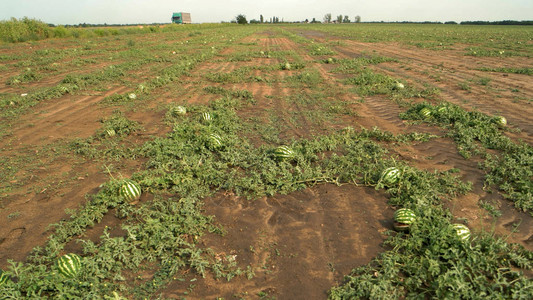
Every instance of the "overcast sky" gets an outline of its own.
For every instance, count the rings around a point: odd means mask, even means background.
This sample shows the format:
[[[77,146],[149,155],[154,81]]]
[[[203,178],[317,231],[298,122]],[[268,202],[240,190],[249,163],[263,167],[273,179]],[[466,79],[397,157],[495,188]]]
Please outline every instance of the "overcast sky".
[[[18,18],[27,17],[41,20],[47,23],[59,24],[100,23],[114,24],[151,23],[169,23],[172,12],[190,12],[193,23],[229,21],[239,14],[244,14],[248,20],[259,19],[261,13],[267,21],[271,16],[276,16],[286,21],[297,21],[315,18],[321,21],[326,13],[331,13],[334,17],[341,14],[349,16],[352,21],[359,14],[363,21],[457,21],[480,20],[492,21],[503,20],[533,20],[533,0],[365,0],[266,0],[261,1],[247,0],[85,0],[0,0],[0,20],[6,20],[12,17]]]

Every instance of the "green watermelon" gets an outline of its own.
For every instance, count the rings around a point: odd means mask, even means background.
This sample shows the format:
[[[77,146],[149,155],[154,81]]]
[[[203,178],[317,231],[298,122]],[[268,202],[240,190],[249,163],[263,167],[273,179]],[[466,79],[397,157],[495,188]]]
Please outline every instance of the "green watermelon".
[[[174,116],[185,115],[187,112],[186,108],[182,106],[175,106],[177,107],[172,107],[170,111],[172,116]]]
[[[289,64],[288,62],[286,63],[285,64],[282,68],[284,70],[290,70],[291,68],[290,62]]]
[[[452,224],[452,228],[456,231],[457,236],[462,240],[467,240],[469,239],[471,235],[470,231],[468,227],[462,224],[458,224],[458,223],[456,224]]]
[[[405,208],[401,208],[401,209],[396,210],[394,214],[394,228],[399,231],[403,231],[408,230],[412,223],[413,224],[416,220],[416,214],[410,209]]]
[[[395,167],[391,167],[386,169],[382,172],[381,179],[382,181],[387,184],[394,184],[399,180],[400,176],[401,173],[399,169]]]
[[[212,117],[210,113],[209,112],[205,112],[203,113],[202,114],[202,119],[206,122],[210,122],[212,119]]]
[[[420,109],[419,113],[422,117],[426,118],[430,116],[432,113],[430,109],[426,107],[423,107],[425,108]]]
[[[139,199],[141,195],[141,188],[139,184],[131,180],[127,179],[125,179],[122,184],[120,188],[120,196],[125,199],[126,202],[132,202],[135,200]]]
[[[438,108],[437,111],[438,114],[443,114],[447,112],[448,111],[448,107],[446,106],[442,106]]]
[[[280,146],[276,148],[274,152],[274,155],[277,160],[286,160],[284,159],[292,160],[295,156],[295,154],[291,147],[287,146]]]
[[[507,121],[505,117],[501,116],[496,116],[494,120],[495,120],[496,124],[502,127],[503,127],[507,125]]]
[[[0,270],[0,286],[4,284],[9,280],[9,276],[5,274],[3,270],[1,268]]]
[[[222,140],[220,136],[214,133],[211,133],[208,138],[208,147],[212,149],[216,149],[221,147],[222,145]]]
[[[73,278],[77,276],[81,269],[81,258],[79,255],[72,253],[61,256],[56,262],[56,265],[60,273],[64,276],[68,278]]]
[[[111,128],[112,129],[107,129],[106,131],[107,135],[111,137],[111,136],[115,136],[116,135],[116,131],[115,130]]]

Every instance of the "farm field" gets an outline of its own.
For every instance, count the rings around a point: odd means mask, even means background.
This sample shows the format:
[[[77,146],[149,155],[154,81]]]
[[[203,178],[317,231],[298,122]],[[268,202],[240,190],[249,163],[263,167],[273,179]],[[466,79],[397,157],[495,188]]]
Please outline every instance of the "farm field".
[[[393,298],[529,298],[533,293],[533,28],[522,26],[488,26],[373,24],[333,25],[236,25],[222,24],[157,28],[141,33],[73,38],[57,38],[31,42],[0,44],[0,222],[0,295],[7,299],[77,299],[310,299]],[[72,252],[82,257],[80,272],[71,277],[61,274],[56,259]],[[417,218],[407,231],[395,230],[394,212],[401,207],[411,209]],[[138,183],[142,191],[140,198],[128,202],[120,190],[126,178]],[[451,224],[466,224],[472,236],[462,239]],[[398,171],[396,179],[386,176],[391,167]]]

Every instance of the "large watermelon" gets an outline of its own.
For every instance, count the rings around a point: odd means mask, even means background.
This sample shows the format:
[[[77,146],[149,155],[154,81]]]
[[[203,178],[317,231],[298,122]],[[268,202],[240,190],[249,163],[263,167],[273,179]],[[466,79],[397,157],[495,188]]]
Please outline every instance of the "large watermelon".
[[[4,284],[9,280],[9,276],[5,274],[3,270],[1,268],[0,270],[0,286]]]
[[[290,160],[294,159],[295,155],[295,154],[291,147],[283,145],[276,148],[274,152],[274,155],[277,160],[286,160],[284,159]]]
[[[81,269],[81,258],[79,255],[72,253],[64,255],[56,260],[56,265],[57,266],[59,273],[68,278],[72,278],[76,277],[79,273]]]
[[[142,192],[139,184],[131,180],[127,179],[125,179],[122,184],[120,188],[120,196],[127,202],[132,202],[140,198]]]
[[[452,228],[456,231],[457,236],[462,240],[467,240],[469,239],[471,235],[470,231],[468,227],[462,224],[452,224]]]
[[[404,208],[402,208],[395,211],[394,216],[394,228],[399,231],[405,231],[409,229],[412,223],[413,224],[416,220],[416,214],[410,209]]]
[[[387,184],[394,184],[399,181],[400,175],[401,173],[399,169],[395,167],[391,167],[386,169],[382,172],[381,179],[382,181]]]

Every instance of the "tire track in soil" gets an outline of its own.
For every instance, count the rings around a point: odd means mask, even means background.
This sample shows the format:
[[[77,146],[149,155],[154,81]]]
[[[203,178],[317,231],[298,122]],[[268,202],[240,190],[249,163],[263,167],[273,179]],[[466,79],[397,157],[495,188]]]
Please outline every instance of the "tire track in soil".
[[[328,290],[350,272],[354,265],[364,265],[379,253],[384,251],[381,245],[385,237],[382,233],[392,227],[393,210],[387,207],[385,194],[371,188],[359,187],[352,185],[337,186],[329,184],[322,184],[287,195],[281,195],[249,201],[230,194],[219,193],[214,197],[207,199],[206,213],[215,216],[217,221],[228,231],[224,236],[210,234],[201,242],[222,256],[233,255],[240,266],[251,266],[256,275],[251,279],[237,277],[228,282],[216,281],[209,275],[201,281],[189,296],[201,298],[225,297],[230,298],[241,293],[256,295],[261,292],[284,299],[307,299],[326,298]],[[167,297],[179,297],[188,286],[188,281],[184,283],[174,282],[162,293]]]

